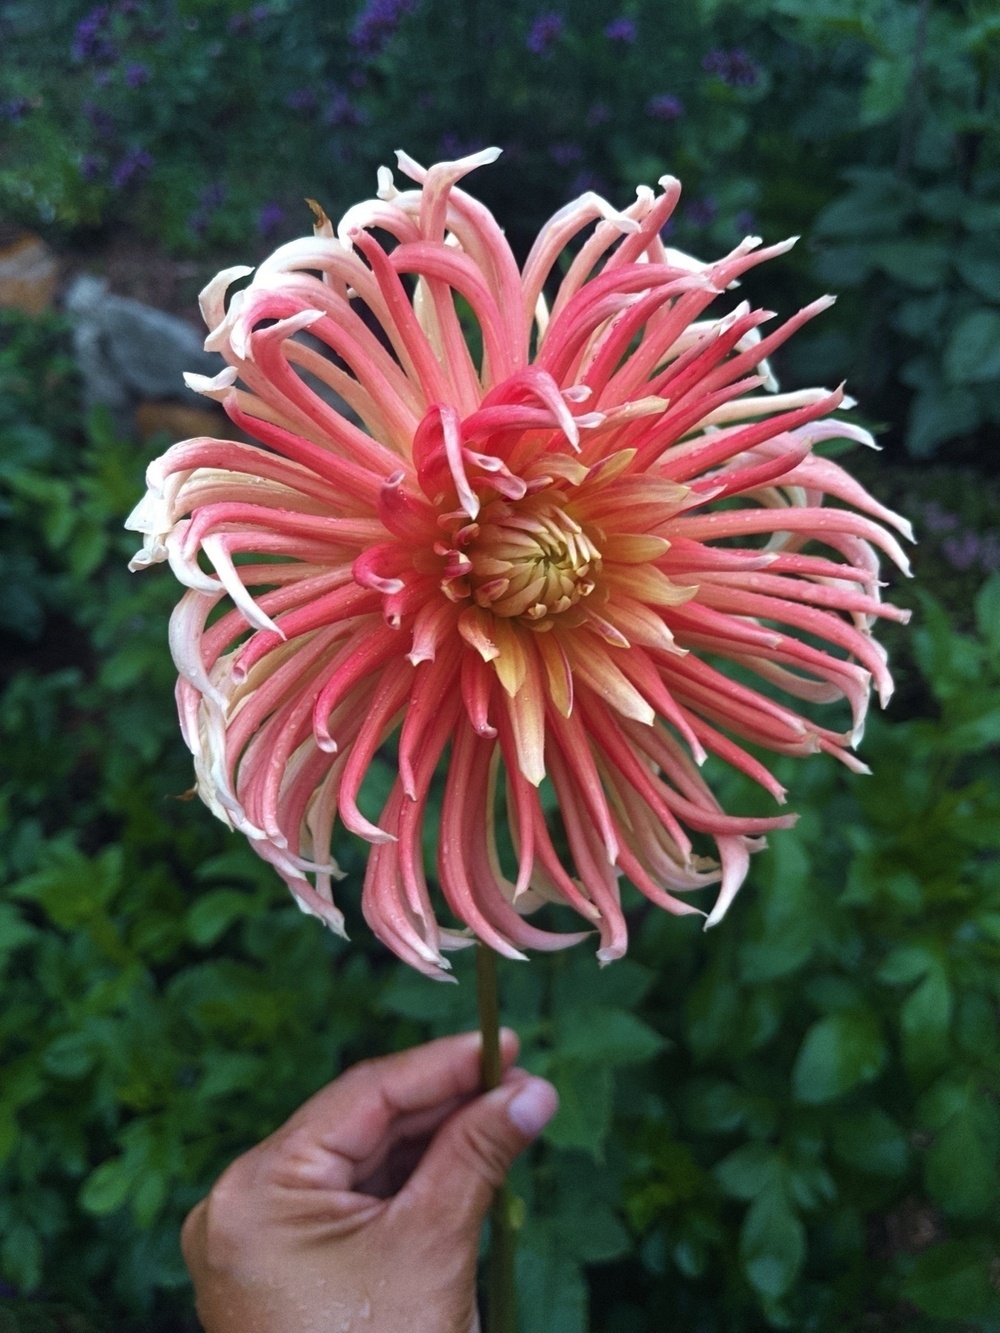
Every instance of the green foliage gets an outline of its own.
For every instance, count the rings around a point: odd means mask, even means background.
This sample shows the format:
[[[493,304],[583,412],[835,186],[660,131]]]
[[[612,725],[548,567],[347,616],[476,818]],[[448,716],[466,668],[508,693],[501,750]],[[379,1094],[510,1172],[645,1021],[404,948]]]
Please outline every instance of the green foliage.
[[[813,300],[821,283],[844,295],[840,305],[778,359],[789,381],[849,379],[874,421],[899,422],[909,453],[978,460],[1000,413],[1000,267],[994,238],[1000,218],[1000,23],[985,0],[702,0],[701,5],[635,0],[619,14],[603,0],[575,0],[551,40],[532,44],[532,25],[546,6],[527,0],[497,6],[442,0],[403,4],[382,28],[364,25],[372,6],[285,0],[243,7],[237,1],[94,6],[87,0],[5,4],[0,24],[5,56],[0,84],[0,213],[63,240],[128,223],[171,251],[247,258],[309,226],[302,194],[320,199],[332,216],[373,190],[375,169],[401,145],[425,163],[495,143],[508,151],[508,169],[479,173],[476,188],[499,213],[517,251],[525,254],[538,224],[573,194],[592,187],[625,204],[636,183],[675,173],[686,186],[671,237],[694,252],[714,253],[754,229],[770,240],[805,232],[807,245],[769,282],[762,302],[779,310]],[[616,16],[634,23],[634,41],[606,31]]]
[[[871,721],[863,752],[876,776],[852,777],[826,758],[778,766],[803,819],[774,840],[726,922],[708,935],[629,900],[630,958],[601,971],[586,950],[501,968],[505,1018],[522,1032],[525,1064],[558,1084],[563,1110],[513,1180],[526,1205],[518,1260],[523,1333],[627,1333],[672,1327],[711,1332],[999,1329],[1000,1173],[1000,762],[1000,576],[967,593],[993,562],[996,492],[952,474],[902,480],[930,534],[915,629],[902,650],[903,710]],[[697,6],[632,3],[636,45],[607,38],[608,7],[593,0],[563,8],[563,32],[544,53],[525,45],[540,5],[521,0],[500,8],[427,0],[404,15],[380,51],[351,44],[357,12],[308,0],[276,0],[255,19],[234,3],[109,6],[105,54],[70,53],[87,3],[5,4],[0,19],[0,211],[65,245],[130,222],[172,252],[225,251],[227,261],[301,230],[300,194],[318,195],[332,214],[372,189],[375,166],[401,144],[424,161],[499,141],[517,169],[480,176],[517,249],[570,192],[593,186],[624,203],[636,180],[676,171],[687,188],[672,240],[697,252],[716,251],[752,225],[770,239],[809,228],[809,239],[763,299],[786,310],[828,283],[846,297],[784,357],[783,377],[831,381],[845,372],[875,418],[904,421],[908,451],[982,462],[1000,401],[1000,174],[996,110],[1000,21],[977,0],[704,0]],[[469,956],[458,955],[459,987],[433,987],[372,945],[355,906],[364,851],[347,842],[343,896],[355,940],[346,948],[292,908],[273,874],[186,796],[191,763],[176,734],[165,627],[174,587],[124,572],[134,542],[120,531],[149,456],[82,412],[64,321],[0,316],[0,868],[0,1280],[33,1299],[0,1299],[0,1330],[195,1329],[177,1238],[181,1218],[223,1166],[352,1060],[475,1024]],[[702,67],[705,54],[745,49],[756,73],[741,84]],[[712,774],[726,804],[749,809],[756,797],[738,777]],[[660,119],[650,99],[670,94],[684,114]],[[280,203],[288,220],[263,226],[261,208]],[[125,69],[138,62],[150,78],[129,88]],[[141,166],[116,185],[129,152]]]

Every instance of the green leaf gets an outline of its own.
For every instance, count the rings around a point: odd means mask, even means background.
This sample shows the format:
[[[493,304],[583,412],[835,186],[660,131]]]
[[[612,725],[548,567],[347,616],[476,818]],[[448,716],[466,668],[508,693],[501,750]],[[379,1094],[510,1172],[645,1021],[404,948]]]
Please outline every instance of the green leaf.
[[[690,1081],[684,1091],[684,1111],[687,1122],[697,1131],[703,1133],[729,1133],[741,1126],[747,1114],[749,1100],[746,1093],[736,1085],[719,1080]]]
[[[995,247],[991,241],[982,238],[967,243],[960,248],[954,259],[955,266],[963,280],[980,295],[993,302],[1000,302],[1000,261],[997,257]]]
[[[256,901],[245,893],[232,889],[218,889],[202,895],[190,907],[186,915],[186,924],[189,937],[196,944],[203,947],[212,944],[237,920],[252,913],[257,906]]]
[[[947,268],[948,251],[942,242],[904,239],[878,242],[868,247],[868,254],[871,262],[905,285],[922,290],[929,290],[938,287],[944,280]]]
[[[796,1213],[791,1209],[784,1188],[774,1183],[765,1188],[749,1209],[740,1230],[739,1249],[741,1263],[748,1280],[760,1295],[771,1300],[779,1299],[792,1287],[804,1260],[806,1245],[805,1230]]]
[[[949,1052],[948,1037],[950,1027],[953,1003],[952,991],[943,968],[938,963],[924,978],[903,1003],[900,1012],[900,1022],[904,1058],[909,1066],[921,1069],[947,1060]]]
[[[996,1108],[984,1099],[970,1101],[937,1135],[926,1156],[925,1177],[929,1194],[951,1216],[961,1219],[978,1217],[995,1208],[1000,1189],[997,1165],[998,1131]]]
[[[910,73],[908,65],[897,59],[877,57],[868,62],[867,81],[861,100],[861,123],[868,126],[878,124],[892,118],[899,112],[905,100]]]
[[[880,982],[892,985],[910,984],[922,978],[930,971],[939,965],[939,957],[937,951],[929,945],[919,944],[905,944],[893,948],[879,966],[875,974]]]
[[[630,1237],[621,1221],[608,1205],[599,1200],[590,1198],[577,1201],[581,1204],[568,1213],[561,1211],[554,1224],[558,1227],[561,1247],[566,1254],[582,1263],[598,1263],[609,1262],[627,1253],[630,1248]]]
[[[995,651],[1000,653],[1000,571],[997,571],[982,585],[977,594],[974,602],[977,627],[984,641]]]
[[[14,905],[7,903],[0,903],[0,972],[1,974],[8,960],[16,950],[37,937],[39,932],[25,920]]]
[[[713,1173],[725,1193],[734,1198],[750,1201],[775,1182],[781,1176],[783,1167],[780,1156],[775,1149],[760,1143],[750,1143],[742,1146],[731,1153],[715,1166]]]
[[[652,1058],[667,1045],[666,1040],[650,1026],[627,1011],[604,1007],[585,1010],[571,1010],[556,1016],[554,1046],[561,1058],[604,1065],[611,1067],[641,1063]]]
[[[836,1012],[819,1020],[808,1030],[799,1051],[792,1073],[793,1092],[797,1100],[810,1104],[817,1104],[831,1100],[861,1083],[868,1082],[875,1078],[883,1066],[886,1056],[885,1046],[874,1017],[864,1011]]]
[[[909,1154],[907,1139],[895,1122],[879,1107],[872,1106],[861,1111],[838,1115],[833,1126],[833,1147],[838,1157],[849,1165],[868,1174],[891,1177],[902,1175],[906,1170]]]
[[[126,1157],[116,1157],[100,1164],[89,1174],[80,1193],[80,1204],[87,1211],[100,1216],[114,1211],[125,1203],[136,1177],[134,1166]]]
[[[989,1308],[993,1295],[989,1279],[988,1257],[973,1244],[957,1240],[947,1240],[918,1255],[913,1270],[903,1283],[902,1294],[926,1314],[935,1318],[967,1320],[984,1315]]]
[[[817,935],[817,917],[810,888],[810,860],[801,838],[791,831],[786,839],[776,840],[764,869],[767,876],[767,888],[760,900],[760,924],[740,940],[740,978],[751,983],[760,983],[786,976],[802,967],[812,953]]]
[[[580,1267],[565,1255],[553,1230],[543,1225],[534,1225],[526,1229],[517,1250],[516,1262],[517,1292],[519,1315],[518,1328],[524,1333],[587,1333],[587,1290]]]
[[[975,428],[981,419],[977,397],[967,389],[930,382],[918,390],[911,407],[907,427],[907,450],[916,457],[927,457],[944,441],[964,435]]]
[[[50,1043],[42,1053],[42,1065],[48,1072],[59,1078],[71,1080],[82,1078],[93,1068],[97,1054],[92,1038],[85,1032],[75,1031],[62,1034]]]
[[[990,309],[980,308],[965,315],[953,329],[944,353],[944,371],[949,382],[958,385],[988,382],[1000,376],[1000,312]]]
[[[0,1262],[4,1271],[25,1295],[35,1291],[42,1280],[43,1248],[37,1230],[25,1221],[19,1220],[10,1225],[0,1243]]]
[[[565,1059],[560,1053],[554,1056],[544,1072],[556,1086],[560,1099],[559,1112],[544,1132],[545,1139],[556,1147],[581,1149],[600,1161],[610,1127],[613,1091],[613,1073],[609,1067]]]

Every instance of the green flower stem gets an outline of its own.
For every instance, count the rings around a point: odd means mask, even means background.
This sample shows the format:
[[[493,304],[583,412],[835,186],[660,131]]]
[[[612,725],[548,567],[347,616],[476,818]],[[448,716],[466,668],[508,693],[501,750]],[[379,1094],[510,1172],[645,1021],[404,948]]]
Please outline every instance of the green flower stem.
[[[517,1333],[516,1293],[514,1270],[515,1230],[513,1224],[512,1197],[506,1182],[497,1193],[490,1214],[491,1223],[486,1279],[486,1308],[485,1333]],[[496,955],[489,947],[479,943],[476,948],[477,968],[477,990],[482,1046],[482,1077],[484,1092],[500,1085],[502,1074],[499,1041],[499,1010]]]

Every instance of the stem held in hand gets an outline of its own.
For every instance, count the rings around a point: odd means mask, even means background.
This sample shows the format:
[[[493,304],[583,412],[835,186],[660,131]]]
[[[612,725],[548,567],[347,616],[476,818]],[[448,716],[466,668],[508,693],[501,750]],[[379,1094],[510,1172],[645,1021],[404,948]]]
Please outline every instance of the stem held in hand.
[[[514,1268],[515,1236],[512,1215],[512,1197],[506,1182],[498,1191],[491,1210],[490,1238],[486,1277],[486,1308],[485,1333],[516,1333],[517,1322]],[[499,1010],[496,955],[487,945],[479,944],[476,950],[477,964],[477,990],[480,1025],[482,1036],[482,1079],[484,1092],[500,1085],[502,1071],[499,1040]]]

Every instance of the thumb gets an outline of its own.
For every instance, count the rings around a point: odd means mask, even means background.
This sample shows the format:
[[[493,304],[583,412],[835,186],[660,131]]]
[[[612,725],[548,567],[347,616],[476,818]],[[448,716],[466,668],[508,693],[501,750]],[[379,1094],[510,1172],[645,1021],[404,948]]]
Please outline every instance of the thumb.
[[[558,1096],[552,1085],[543,1079],[526,1075],[520,1070],[510,1070],[500,1087],[478,1097],[453,1114],[437,1133],[399,1198],[422,1213],[429,1226],[457,1231],[478,1230],[513,1161],[542,1131],[558,1110]]]

